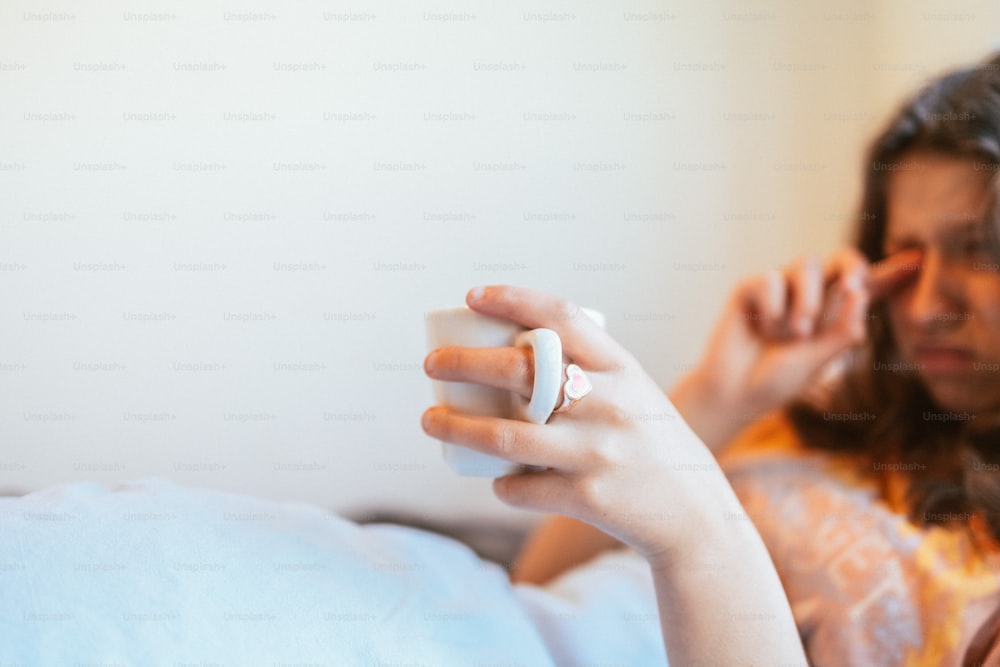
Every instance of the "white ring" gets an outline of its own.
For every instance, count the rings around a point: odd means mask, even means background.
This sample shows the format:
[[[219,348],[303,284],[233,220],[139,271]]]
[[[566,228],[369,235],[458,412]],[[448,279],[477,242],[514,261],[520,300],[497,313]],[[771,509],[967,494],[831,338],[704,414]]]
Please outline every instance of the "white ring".
[[[544,424],[551,415],[556,406],[563,383],[562,348],[561,341],[557,333],[550,329],[540,328],[518,334],[514,340],[514,345],[518,347],[531,346],[533,350],[534,379],[530,402],[515,394],[515,410],[519,419],[538,424]]]

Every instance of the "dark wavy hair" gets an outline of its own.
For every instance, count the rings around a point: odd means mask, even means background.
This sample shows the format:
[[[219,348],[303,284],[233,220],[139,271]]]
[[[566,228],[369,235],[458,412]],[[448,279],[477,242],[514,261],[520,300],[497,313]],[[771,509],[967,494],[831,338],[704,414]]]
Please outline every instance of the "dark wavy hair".
[[[910,519],[918,525],[945,523],[985,526],[992,537],[1000,542],[1000,414],[977,414],[975,419],[940,421],[927,419],[927,414],[941,411],[916,373],[898,370],[900,359],[884,301],[873,304],[867,320],[868,336],[840,381],[822,402],[799,400],[787,406],[786,413],[803,442],[814,448],[866,455],[874,463],[897,464],[878,468],[905,470],[909,481],[907,499]],[[1000,231],[996,180],[1000,171],[1000,51],[981,64],[952,71],[930,82],[894,114],[872,143],[865,157],[863,191],[854,243],[870,262],[882,261],[887,222],[887,186],[892,170],[888,168],[914,149],[973,160],[979,169],[992,172],[992,211],[986,222],[996,250]],[[828,419],[830,412],[862,414],[866,417],[857,421]]]

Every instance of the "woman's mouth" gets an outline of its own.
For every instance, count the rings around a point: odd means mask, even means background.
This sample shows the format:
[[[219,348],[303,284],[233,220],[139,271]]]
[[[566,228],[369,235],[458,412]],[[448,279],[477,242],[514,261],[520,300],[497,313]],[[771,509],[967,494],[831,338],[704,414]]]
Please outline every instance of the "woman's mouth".
[[[933,345],[917,346],[915,353],[915,361],[920,370],[938,373],[948,373],[965,371],[971,369],[976,357],[972,351],[965,348]]]

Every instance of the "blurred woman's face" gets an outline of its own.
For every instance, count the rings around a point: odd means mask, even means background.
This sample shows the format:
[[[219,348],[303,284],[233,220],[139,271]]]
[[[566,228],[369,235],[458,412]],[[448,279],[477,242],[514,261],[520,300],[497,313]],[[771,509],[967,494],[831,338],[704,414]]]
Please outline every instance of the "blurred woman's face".
[[[991,254],[984,220],[989,207],[988,180],[992,173],[982,162],[924,152],[911,152],[895,164],[887,185],[887,230],[883,245],[886,255],[909,247],[923,250],[921,269],[906,283],[887,298],[891,323],[903,362],[915,370],[942,411],[970,414],[953,416],[958,419],[973,419],[976,412],[1000,406],[1000,259]]]

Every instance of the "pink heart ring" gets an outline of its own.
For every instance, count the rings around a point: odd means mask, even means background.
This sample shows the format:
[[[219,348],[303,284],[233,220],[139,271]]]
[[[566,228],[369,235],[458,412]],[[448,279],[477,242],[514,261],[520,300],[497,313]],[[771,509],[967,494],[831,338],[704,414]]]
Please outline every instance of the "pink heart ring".
[[[563,399],[561,405],[553,413],[569,411],[583,398],[590,393],[593,387],[589,379],[581,368],[575,364],[569,364],[565,368],[566,381],[563,386]]]

